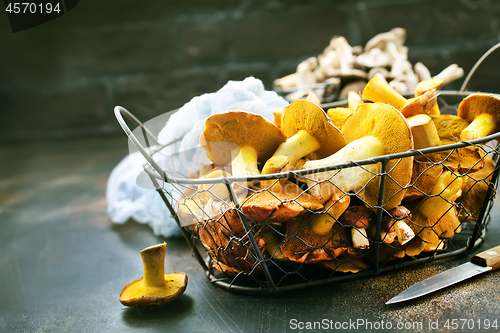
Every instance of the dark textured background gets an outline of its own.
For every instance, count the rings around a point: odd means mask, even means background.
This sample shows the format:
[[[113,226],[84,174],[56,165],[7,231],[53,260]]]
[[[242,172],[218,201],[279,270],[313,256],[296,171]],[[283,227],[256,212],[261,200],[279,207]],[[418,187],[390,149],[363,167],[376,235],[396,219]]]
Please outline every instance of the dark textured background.
[[[344,35],[352,45],[363,45],[374,35],[397,26],[407,28],[410,62],[422,61],[434,75],[451,63],[457,63],[467,72],[483,52],[500,40],[500,1],[486,0],[336,1],[264,0],[192,0],[180,1],[82,0],[71,12],[51,22],[22,32],[12,33],[5,12],[0,12],[0,144],[31,140],[117,134],[121,132],[112,112],[114,105],[124,105],[143,121],[179,107],[197,95],[218,90],[229,80],[239,80],[251,75],[262,80],[269,90],[274,79],[293,72],[300,61],[320,53],[333,35]],[[473,82],[470,88],[486,91],[500,91],[500,85],[497,75],[500,69],[500,55],[488,61]],[[459,81],[447,88],[459,88]]]

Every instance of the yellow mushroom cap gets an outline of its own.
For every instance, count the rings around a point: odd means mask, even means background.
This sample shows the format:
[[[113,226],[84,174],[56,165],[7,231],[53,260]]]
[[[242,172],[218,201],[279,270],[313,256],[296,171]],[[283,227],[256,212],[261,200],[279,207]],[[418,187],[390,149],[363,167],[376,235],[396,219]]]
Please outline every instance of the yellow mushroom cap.
[[[403,115],[396,109],[389,105],[381,103],[366,103],[361,105],[352,113],[348,117],[341,128],[347,143],[351,142],[364,137],[371,136],[377,138],[384,150],[384,155],[404,152],[413,149],[413,140],[410,128]],[[410,157],[399,160],[390,160],[387,165],[388,176],[385,183],[384,199],[385,209],[391,209],[397,207],[401,202],[406,191],[404,189],[409,183],[411,179],[413,163],[413,158]],[[379,181],[379,177],[374,177],[367,185],[361,196],[369,205],[374,206],[378,205]]]
[[[143,261],[144,273],[143,277],[130,283],[124,288],[120,294],[120,302],[124,305],[138,308],[143,307],[154,308],[163,306],[169,304],[183,294],[187,286],[188,278],[186,274],[182,273],[164,273],[164,264],[166,247],[166,243],[162,243],[157,245],[149,247],[141,251],[141,256]]]
[[[320,147],[316,152],[318,158],[323,158],[333,154],[342,148],[346,144],[341,131],[336,127],[332,123],[322,108],[311,102],[304,100],[298,100],[293,102],[283,110],[281,122],[281,129],[287,139],[291,137],[301,130],[305,131],[318,140]]]
[[[217,165],[228,165],[231,161],[231,152],[236,146],[251,146],[256,150],[259,163],[263,163],[272,156],[275,151],[280,144],[285,141],[285,137],[277,126],[272,123],[261,116],[253,113],[242,111],[228,111],[210,116],[205,123],[205,128],[200,138],[200,144],[206,151],[210,159]]]
[[[500,96],[492,94],[475,93],[470,95],[464,99],[463,99],[458,108],[457,113],[458,116],[471,122],[479,115],[484,114],[489,114],[493,116],[496,121],[500,120]],[[494,131],[498,131],[500,124],[497,123],[495,127],[497,129]]]

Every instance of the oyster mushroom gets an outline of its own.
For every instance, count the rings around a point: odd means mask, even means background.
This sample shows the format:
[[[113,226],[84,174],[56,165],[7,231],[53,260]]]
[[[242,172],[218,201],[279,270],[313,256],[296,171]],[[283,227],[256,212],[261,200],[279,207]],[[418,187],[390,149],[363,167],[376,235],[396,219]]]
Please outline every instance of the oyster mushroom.
[[[478,94],[471,94],[460,103],[457,111],[457,115],[471,122],[469,126],[462,131],[460,138],[462,141],[466,141],[481,138],[499,131],[500,129],[500,96],[489,94]]]
[[[120,301],[123,305],[140,308],[144,307],[151,308],[160,307],[169,304],[178,298],[185,290],[188,282],[188,278],[186,274],[177,272],[169,273],[164,273],[164,264],[166,247],[166,243],[162,243],[145,249],[140,252],[142,258],[144,271],[143,277],[130,283],[124,288],[120,294]]]
[[[303,169],[325,167],[350,161],[358,161],[384,155],[407,151],[413,149],[413,141],[410,128],[401,113],[391,106],[380,103],[366,103],[359,106],[345,121],[342,128],[347,145],[336,153],[320,160],[308,161],[304,164]],[[312,195],[316,197],[321,202],[325,202],[335,194],[340,192],[359,191],[358,195],[371,207],[378,206],[379,180],[376,176],[380,171],[380,163],[320,172],[308,175],[306,181]],[[413,158],[409,157],[398,160],[392,160],[388,162],[387,167],[388,176],[386,180],[383,205],[387,209],[391,209],[396,207],[400,204],[411,178],[412,164]]]

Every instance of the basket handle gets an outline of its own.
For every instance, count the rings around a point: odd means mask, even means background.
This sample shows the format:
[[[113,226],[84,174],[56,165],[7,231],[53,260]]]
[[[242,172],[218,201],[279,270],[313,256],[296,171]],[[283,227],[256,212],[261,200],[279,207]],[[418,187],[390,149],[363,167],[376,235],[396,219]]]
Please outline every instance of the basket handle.
[[[500,48],[500,43],[498,43],[492,47],[481,56],[481,57],[475,64],[468,74],[463,83],[460,89],[461,93],[462,92],[466,90],[470,80],[475,73],[476,71],[488,57],[498,49]]]
[[[149,131],[140,120],[137,119],[134,115],[124,108],[120,106],[116,106],[114,109],[115,116],[123,130],[134,145],[140,152],[146,160],[157,172],[159,177],[157,178],[161,178],[168,183],[169,178],[168,176],[157,162],[152,158],[150,153],[147,148],[152,148],[151,147],[150,143],[150,139],[154,145],[161,145],[157,140],[156,136]],[[124,115],[130,120],[134,123],[141,128],[147,147],[145,148],[130,129],[123,117]]]

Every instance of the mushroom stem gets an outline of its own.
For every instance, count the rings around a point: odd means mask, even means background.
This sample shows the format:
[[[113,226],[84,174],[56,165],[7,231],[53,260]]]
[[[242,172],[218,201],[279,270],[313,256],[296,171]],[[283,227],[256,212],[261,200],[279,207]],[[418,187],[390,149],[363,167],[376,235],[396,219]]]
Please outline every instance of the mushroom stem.
[[[365,249],[369,248],[369,240],[367,236],[366,229],[364,228],[352,228],[351,231],[351,235],[352,239],[353,247],[359,249]]]
[[[468,127],[464,129],[461,133],[461,140],[464,141],[476,139],[481,138],[490,134],[494,133],[496,127],[496,123],[493,116],[491,114],[483,113],[475,117],[475,118]]]
[[[407,104],[408,100],[401,95],[392,88],[389,85],[385,80],[378,76],[375,76],[368,82],[362,94],[362,98],[375,102],[380,102],[385,103],[391,105],[397,109],[400,110]]]
[[[166,243],[164,243],[149,247],[145,249],[140,252],[142,258],[143,264],[143,278],[145,286],[154,287],[160,287],[165,285],[164,268],[164,263],[166,248]]]
[[[304,130],[301,130],[281,144],[280,145],[272,157],[282,156],[286,156],[289,161],[288,163],[293,165],[296,164],[299,159],[319,149],[320,145],[317,139]],[[266,165],[265,165],[262,173],[266,175]]]
[[[362,187],[380,171],[380,163],[375,164],[371,164],[360,167],[343,168],[339,170],[335,170],[319,172],[308,176],[307,184],[310,188],[311,194],[317,198],[320,202],[325,202],[333,196],[336,192],[342,191],[345,193],[358,190]],[[330,165],[340,164],[349,161],[353,161],[362,160],[378,156],[384,155],[384,148],[377,138],[372,136],[368,136],[353,141],[333,155],[320,160],[308,161],[304,164],[304,169],[313,168],[326,167]]]
[[[440,146],[441,144],[438,132],[435,125],[430,116],[423,114],[419,114],[406,119],[410,127],[413,136],[414,144],[414,149],[421,149],[431,147]]]
[[[428,198],[423,201],[418,210],[423,213],[429,220],[436,221],[442,217],[447,211],[451,209],[454,204],[454,202],[462,193],[463,178],[460,177],[448,171],[444,171],[438,178]]]
[[[251,176],[255,176],[260,174],[257,164],[258,158],[256,149],[251,146],[241,146],[231,150],[232,170],[232,175],[238,177]]]

